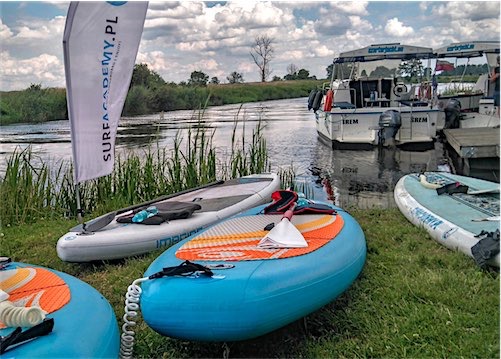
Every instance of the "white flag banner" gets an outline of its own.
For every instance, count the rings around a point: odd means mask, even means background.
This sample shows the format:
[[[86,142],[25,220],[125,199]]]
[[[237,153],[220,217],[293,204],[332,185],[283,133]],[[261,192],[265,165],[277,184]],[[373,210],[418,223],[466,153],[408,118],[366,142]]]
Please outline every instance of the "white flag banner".
[[[75,182],[77,183],[109,174],[113,171],[115,139],[119,121],[130,83],[144,24],[148,3],[130,1],[90,2],[72,2],[69,7],[64,33],[63,42],[68,111],[70,122]]]

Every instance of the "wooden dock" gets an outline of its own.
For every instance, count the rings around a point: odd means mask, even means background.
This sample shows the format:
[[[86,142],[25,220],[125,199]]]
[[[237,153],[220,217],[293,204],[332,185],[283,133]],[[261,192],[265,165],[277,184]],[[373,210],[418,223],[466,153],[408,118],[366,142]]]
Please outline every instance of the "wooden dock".
[[[461,128],[459,129],[444,129],[443,132],[449,146],[456,152],[457,156],[454,161],[464,175],[471,176],[481,175],[485,178],[485,174],[491,174],[491,179],[499,182],[499,165],[500,157],[499,153],[500,141],[500,128]]]

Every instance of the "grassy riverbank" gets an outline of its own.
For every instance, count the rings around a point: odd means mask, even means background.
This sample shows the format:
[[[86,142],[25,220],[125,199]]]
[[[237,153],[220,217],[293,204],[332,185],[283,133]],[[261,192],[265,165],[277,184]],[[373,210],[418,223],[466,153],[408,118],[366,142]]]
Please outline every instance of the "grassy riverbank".
[[[302,321],[296,322],[266,336],[245,342],[228,343],[231,357],[352,358],[357,357],[420,358],[499,358],[499,275],[497,271],[479,269],[471,259],[461,254],[450,251],[431,240],[424,231],[408,223],[397,209],[348,210],[361,224],[366,236],[368,251],[367,261],[362,273],[350,289],[333,302],[305,318],[306,332]],[[46,266],[72,274],[95,287],[111,302],[120,325],[123,314],[123,300],[128,285],[135,279],[140,277],[160,252],[113,262],[88,264],[69,264],[58,259],[55,249],[57,239],[75,224],[74,220],[56,219],[21,225],[4,227],[0,236],[0,245],[3,255],[11,256],[14,260]],[[137,338],[135,353],[136,357],[215,358],[223,356],[224,348],[221,343],[203,343],[183,341],[160,336],[145,325],[140,317],[136,330]]]
[[[129,90],[122,114],[124,116],[133,116],[177,110],[195,110],[207,106],[211,106],[303,97],[308,96],[311,90],[322,84],[322,80],[296,80],[292,81],[278,81],[262,83],[222,84],[215,85],[199,86],[176,85],[171,83],[154,86],[137,85],[132,86]],[[64,119],[68,118],[66,107],[66,94],[65,89],[43,88],[39,85],[32,85],[27,89],[20,91],[0,92],[0,125],[19,123],[33,123]]]

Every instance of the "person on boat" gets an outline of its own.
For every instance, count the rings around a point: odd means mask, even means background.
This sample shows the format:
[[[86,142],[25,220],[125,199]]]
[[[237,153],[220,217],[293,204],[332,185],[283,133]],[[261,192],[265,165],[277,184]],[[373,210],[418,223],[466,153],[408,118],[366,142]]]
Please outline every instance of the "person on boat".
[[[494,104],[497,108],[497,112],[498,118],[500,115],[500,78],[499,80],[500,74],[500,58],[498,54],[497,59],[497,64],[495,68],[493,70],[491,74],[491,83],[494,83]]]

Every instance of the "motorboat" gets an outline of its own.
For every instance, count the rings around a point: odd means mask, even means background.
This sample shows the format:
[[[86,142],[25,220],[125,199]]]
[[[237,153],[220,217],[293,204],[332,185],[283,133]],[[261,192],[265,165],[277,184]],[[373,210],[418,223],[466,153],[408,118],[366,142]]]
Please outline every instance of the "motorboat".
[[[487,63],[488,73],[482,74],[472,88],[463,88],[452,84],[446,94],[438,94],[436,100],[437,106],[444,109],[446,116],[444,128],[467,128],[490,127],[499,127],[500,123],[493,97],[494,87],[490,80],[490,73],[493,66],[495,65],[500,52],[500,43],[497,41],[473,41],[465,42],[453,43],[435,50],[435,56],[438,62],[441,59],[455,59],[456,65],[459,58],[467,60],[464,71],[459,82],[462,83],[462,79],[465,74],[470,59],[483,57]]]
[[[352,148],[380,146],[424,146],[432,147],[437,133],[437,124],[444,121],[445,115],[443,110],[432,106],[432,102],[427,100],[423,101],[416,93],[417,86],[403,83],[397,76],[399,66],[403,61],[409,63],[433,58],[433,52],[431,48],[393,43],[371,45],[360,49],[341,53],[333,62],[331,81],[320,90],[311,91],[307,106],[315,112],[317,133],[322,139],[331,143],[333,148]],[[349,72],[348,76],[344,79],[345,72]]]

